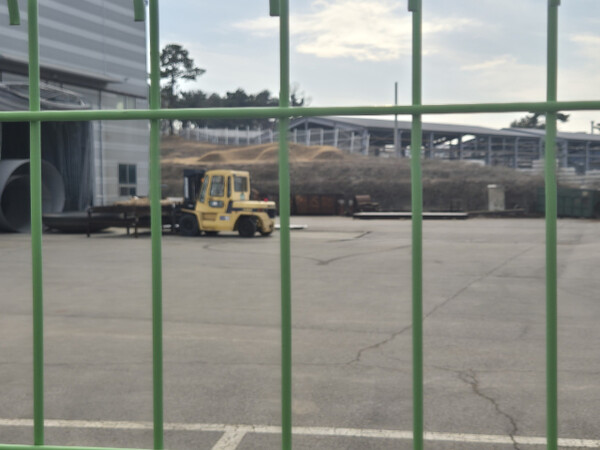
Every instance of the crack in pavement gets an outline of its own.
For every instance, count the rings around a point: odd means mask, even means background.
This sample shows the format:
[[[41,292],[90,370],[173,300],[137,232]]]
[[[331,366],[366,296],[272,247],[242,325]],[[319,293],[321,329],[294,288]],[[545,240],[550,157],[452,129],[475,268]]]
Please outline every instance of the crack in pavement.
[[[410,248],[410,245],[404,245],[385,249],[381,249],[369,251],[348,254],[328,259],[322,259],[314,257],[291,254],[291,259],[303,259],[316,262],[320,266],[325,266],[331,263],[345,259],[360,256],[394,251],[407,248]],[[239,253],[239,250],[230,250],[218,248],[219,244],[211,243],[203,245],[203,249],[213,251],[224,253]],[[328,241],[329,243],[355,240],[364,237],[372,232],[363,232],[363,233],[351,239],[332,241]],[[264,256],[266,255],[271,256],[277,256],[277,254],[268,254],[257,252],[243,252],[246,254],[258,254]]]
[[[237,254],[242,253],[250,255],[273,256],[278,256],[280,253],[272,253],[256,251],[246,251],[240,252],[240,249],[232,250],[220,248],[231,242],[227,241],[228,242],[212,242],[201,245],[204,250],[213,251],[223,253],[235,253]],[[255,248],[254,246],[250,248]]]
[[[412,325],[408,325],[403,328],[393,333],[387,338],[383,340],[369,346],[359,349],[354,359],[345,364],[348,365],[360,362],[363,352],[364,352],[378,348],[384,345],[393,340],[398,336],[402,334],[411,328],[412,328]]]
[[[239,250],[225,250],[218,248],[226,242],[219,243],[211,242],[212,243],[207,243],[203,245],[203,249],[211,251],[216,251],[224,253],[235,253]],[[360,233],[360,234],[349,239],[344,239],[332,240],[326,241],[329,243],[341,242],[354,241],[362,238],[373,233],[370,231],[364,231]],[[265,253],[255,252],[245,252],[251,254],[259,254],[263,255]]]
[[[329,259],[323,260],[317,258],[309,257],[297,256],[297,258],[301,258],[316,261],[318,266],[324,266],[337,261],[353,257],[374,254],[388,252],[407,248],[411,247],[408,245],[403,245],[405,246],[400,246],[387,249],[369,251],[367,252],[363,252],[344,255]]]
[[[518,427],[514,418],[510,415],[501,409],[497,401],[492,397],[483,393],[480,387],[480,383],[476,373],[471,369],[469,370],[456,372],[459,379],[470,386],[473,393],[479,397],[484,399],[491,403],[498,414],[506,418],[509,422],[511,427],[511,431],[509,431],[509,436],[513,443],[513,448],[516,450],[521,450],[514,436],[518,433]]]
[[[500,264],[494,267],[485,273],[469,282],[466,285],[442,302],[435,306],[423,316],[423,322],[441,308],[464,292],[474,284],[484,279],[511,262],[534,248],[533,245],[507,259]],[[347,365],[360,362],[361,357],[364,352],[378,348],[390,342],[400,335],[412,328],[412,324],[410,324],[393,333],[385,339],[374,344],[359,349],[354,359],[348,362]]]
[[[372,233],[371,231],[365,231],[360,234],[349,239],[340,239],[327,241],[330,242],[344,242],[357,240],[362,238]]]
[[[480,387],[480,382],[475,371],[472,369],[466,370],[455,369],[432,365],[431,367],[435,369],[455,374],[463,382],[471,387],[471,389],[475,395],[491,403],[497,413],[501,416],[507,419],[511,427],[511,430],[508,434],[513,444],[513,448],[516,450],[521,450],[517,442],[515,437],[518,433],[518,426],[515,419],[507,413],[501,409],[496,399],[483,393]]]
[[[403,245],[403,246],[367,251],[355,253],[347,254],[332,258],[328,259],[322,259],[314,257],[309,256],[297,255],[292,254],[291,257],[293,259],[302,259],[316,262],[318,266],[325,266],[330,264],[330,263],[338,261],[349,258],[369,255],[381,253],[394,251],[403,249],[410,248],[410,245]],[[203,248],[208,250],[217,251],[225,253],[239,253],[239,252],[217,249],[208,245]],[[253,254],[250,252],[246,252],[246,254]]]
[[[518,341],[523,340],[528,333],[529,333],[531,328],[531,324],[525,324],[522,329],[517,338],[515,339]]]
[[[512,256],[500,264],[496,266],[477,278],[473,280],[468,283],[454,294],[433,308],[425,315],[424,320],[430,316],[449,302],[457,297],[468,289],[474,284],[490,276],[495,272],[508,264],[519,257],[530,251],[534,247],[529,247],[524,250]]]

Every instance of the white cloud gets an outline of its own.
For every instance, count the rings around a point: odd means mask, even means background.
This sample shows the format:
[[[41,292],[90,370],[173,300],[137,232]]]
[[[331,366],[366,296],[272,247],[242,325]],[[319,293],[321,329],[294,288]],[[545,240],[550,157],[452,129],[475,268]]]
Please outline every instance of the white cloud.
[[[558,72],[558,96],[559,100],[595,100],[600,98],[600,85],[592,81],[596,76],[597,70],[591,67],[587,69],[577,68],[566,68]]]
[[[461,77],[463,86],[467,86],[469,91],[477,98],[485,98],[485,101],[532,101],[537,100],[542,101],[545,97],[545,65],[522,62],[512,55],[501,55],[490,59],[471,64],[461,65],[459,70],[464,73]]]
[[[233,25],[237,28],[244,30],[250,31],[253,35],[261,37],[266,37],[271,36],[276,34],[278,30],[279,22],[271,17],[262,17],[254,19],[246,20]]]
[[[514,58],[509,55],[502,55],[495,58],[485,61],[478,63],[465,65],[461,66],[461,70],[468,71],[476,71],[493,69],[509,64],[514,64],[515,62]]]
[[[411,53],[411,15],[405,10],[406,4],[395,0],[384,0],[376,3],[365,0],[313,0],[310,12],[293,16],[290,20],[290,31],[297,41],[296,50],[301,53],[312,55],[322,58],[351,58],[361,61],[388,61]],[[473,26],[476,22],[463,18],[443,18],[423,23],[423,35],[429,35],[463,29],[468,26]],[[256,35],[264,36],[276,33],[278,24],[276,20],[265,18],[259,18],[238,23],[235,27],[247,30]],[[425,53],[432,53],[437,50],[434,43],[428,45]]]
[[[600,36],[592,34],[587,34],[583,33],[581,34],[577,34],[570,36],[570,41],[577,45],[577,52],[586,59],[596,64],[600,61]]]
[[[600,36],[589,34],[576,34],[578,35],[573,35],[571,38],[572,41],[577,42],[583,43],[585,44],[600,45]]]

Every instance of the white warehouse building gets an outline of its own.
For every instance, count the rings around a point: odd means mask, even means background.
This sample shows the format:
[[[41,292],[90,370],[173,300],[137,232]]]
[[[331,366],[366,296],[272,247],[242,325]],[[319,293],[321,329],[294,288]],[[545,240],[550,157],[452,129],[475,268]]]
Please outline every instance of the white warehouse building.
[[[120,0],[44,0],[39,3],[40,68],[42,81],[42,109],[92,109],[147,108],[148,96],[145,23],[134,21],[133,2]],[[88,123],[42,123],[42,158],[57,168],[64,181],[66,194],[65,211],[84,210],[87,206],[108,204],[131,195],[148,195],[148,160],[149,126],[147,121],[96,121]],[[21,25],[10,27],[7,7],[0,3],[0,110],[28,109],[28,86],[27,17],[26,2],[20,1]],[[28,158],[28,123],[1,123],[0,160]]]

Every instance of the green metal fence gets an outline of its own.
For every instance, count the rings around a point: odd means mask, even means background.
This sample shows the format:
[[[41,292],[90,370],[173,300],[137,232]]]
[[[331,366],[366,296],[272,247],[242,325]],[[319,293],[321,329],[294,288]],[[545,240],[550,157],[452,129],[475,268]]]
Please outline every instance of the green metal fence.
[[[160,108],[159,28],[158,0],[149,0],[150,57],[151,71],[150,108],[146,110],[40,111],[40,76],[38,54],[38,0],[28,0],[28,13],[30,106],[29,111],[0,112],[0,122],[30,121],[32,287],[33,291],[34,417],[34,434],[33,445],[0,444],[0,449],[91,449],[91,447],[44,446],[44,373],[41,178],[41,122],[52,121],[113,120],[149,120],[151,125],[150,154],[150,174],[152,271],[154,449],[164,449],[163,418],[161,219],[160,197],[159,124],[160,119],[241,118],[279,118],[279,164],[281,299],[281,401],[282,449],[292,449],[291,381],[292,377],[291,345],[292,341],[290,243],[290,200],[288,147],[286,136],[290,117],[340,115],[384,115],[399,114],[412,115],[411,166],[412,214],[412,238],[413,422],[413,449],[423,449],[423,347],[422,324],[422,218],[421,147],[423,114],[533,112],[546,113],[545,182],[546,231],[547,449],[556,450],[558,443],[557,384],[557,254],[555,146],[557,111],[600,110],[600,101],[557,102],[557,29],[559,0],[547,0],[547,93],[545,102],[425,105],[421,104],[421,46],[422,0],[408,0],[408,8],[413,18],[412,41],[412,106],[316,107],[291,108],[289,104],[289,0],[270,0],[270,14],[280,19],[280,106],[275,108],[188,109],[164,110]],[[17,0],[7,0],[11,26],[20,23]],[[144,20],[144,0],[133,0],[136,20]]]

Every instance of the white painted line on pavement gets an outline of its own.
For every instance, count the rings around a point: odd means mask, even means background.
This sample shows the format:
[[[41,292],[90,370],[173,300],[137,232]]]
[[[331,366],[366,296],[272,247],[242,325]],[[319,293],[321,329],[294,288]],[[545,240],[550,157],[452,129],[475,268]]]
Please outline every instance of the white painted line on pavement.
[[[235,450],[241,442],[244,437],[248,432],[252,430],[252,427],[241,426],[237,427],[233,426],[226,431],[218,442],[213,446],[212,450]]]
[[[234,450],[246,434],[252,433],[261,434],[281,434],[281,428],[277,426],[257,425],[241,425],[189,423],[164,423],[164,429],[170,431],[193,431],[220,432],[225,433],[212,450]],[[379,438],[403,440],[412,440],[412,431],[324,427],[293,427],[293,435],[369,438]],[[49,419],[44,422],[46,427],[53,428],[75,428],[129,430],[151,430],[154,425],[150,422],[109,421],[57,420]],[[513,444],[511,437],[507,435],[493,435],[454,433],[425,432],[424,439],[428,441],[439,441],[486,444]],[[567,448],[593,448],[600,449],[600,439],[559,438],[558,442],[559,446]],[[34,421],[30,419],[0,419],[0,427],[32,427]],[[543,445],[547,442],[545,437],[514,436],[515,442],[520,445]]]

